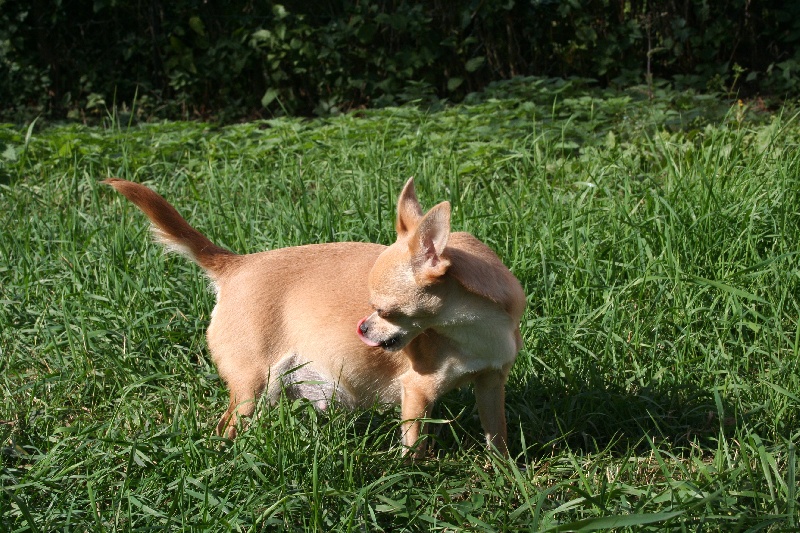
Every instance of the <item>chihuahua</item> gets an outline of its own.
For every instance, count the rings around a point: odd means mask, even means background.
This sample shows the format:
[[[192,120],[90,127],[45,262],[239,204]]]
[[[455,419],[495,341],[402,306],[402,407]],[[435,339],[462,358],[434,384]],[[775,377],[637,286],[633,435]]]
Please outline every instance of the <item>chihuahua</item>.
[[[424,214],[410,178],[398,198],[396,223],[397,241],[390,246],[353,242],[307,245],[242,255],[220,248],[187,223],[165,199],[145,186],[113,177],[104,181],[133,202],[151,220],[156,238],[170,249],[185,254],[205,270],[217,293],[207,333],[208,347],[220,375],[230,390],[229,405],[216,427],[217,434],[234,439],[242,418],[253,414],[256,399],[263,395],[274,403],[283,391],[289,398],[305,397],[323,411],[333,399],[348,407],[366,407],[376,402],[400,404],[403,448],[418,457],[426,455],[423,423],[436,399],[452,389],[473,383],[478,411],[488,445],[507,456],[507,436],[504,404],[506,379],[522,343],[519,324],[527,301],[521,285],[490,248],[469,233],[450,232],[450,203],[442,202]]]

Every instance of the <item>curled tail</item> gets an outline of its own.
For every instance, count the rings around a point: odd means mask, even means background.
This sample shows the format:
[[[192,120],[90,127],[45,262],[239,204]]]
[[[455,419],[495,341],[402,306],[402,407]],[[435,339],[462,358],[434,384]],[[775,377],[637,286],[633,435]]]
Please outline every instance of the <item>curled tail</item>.
[[[102,181],[111,186],[133,203],[152,221],[157,240],[170,249],[184,254],[201,266],[213,278],[222,273],[237,255],[230,251],[214,244],[206,237],[186,222],[172,205],[171,205],[160,195],[143,185],[117,178],[110,178]]]

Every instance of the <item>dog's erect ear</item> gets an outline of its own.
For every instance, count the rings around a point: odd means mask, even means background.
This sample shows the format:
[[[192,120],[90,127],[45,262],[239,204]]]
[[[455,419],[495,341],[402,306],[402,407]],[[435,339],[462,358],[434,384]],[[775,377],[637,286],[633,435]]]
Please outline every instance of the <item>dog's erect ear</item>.
[[[434,207],[423,216],[409,240],[409,248],[412,258],[414,273],[417,280],[424,283],[432,283],[445,274],[451,262],[442,255],[445,249],[450,232],[450,202],[442,202]]]
[[[422,218],[422,209],[416,195],[412,176],[406,183],[398,199],[397,210],[396,230],[399,238],[404,238],[414,231]]]

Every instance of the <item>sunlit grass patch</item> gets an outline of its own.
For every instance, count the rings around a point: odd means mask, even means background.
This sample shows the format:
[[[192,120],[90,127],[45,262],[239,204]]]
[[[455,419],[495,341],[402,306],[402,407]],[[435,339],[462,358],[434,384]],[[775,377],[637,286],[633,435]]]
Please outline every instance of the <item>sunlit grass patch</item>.
[[[556,531],[626,530],[791,530],[798,526],[796,444],[800,438],[800,262],[800,128],[793,114],[710,113],[703,99],[644,100],[631,95],[552,93],[533,87],[529,99],[514,90],[428,115],[413,108],[388,109],[318,121],[283,120],[226,127],[187,123],[107,127],[2,128],[0,136],[0,340],[2,471],[0,475],[0,525],[9,530],[193,528],[232,529]],[[413,174],[424,205],[447,199],[453,204],[453,228],[472,232],[492,246],[520,279],[530,302],[521,328],[525,342],[507,386],[511,463],[484,452],[471,390],[453,391],[434,411],[436,455],[427,462],[405,463],[398,450],[396,410],[382,406],[354,413],[335,408],[323,416],[301,401],[262,407],[260,419],[232,445],[210,435],[228,399],[205,350],[203,333],[214,301],[206,280],[194,266],[152,244],[142,215],[97,182],[112,175],[153,186],[214,241],[241,253],[306,243],[352,240],[388,243],[393,241],[394,201],[402,183]]]

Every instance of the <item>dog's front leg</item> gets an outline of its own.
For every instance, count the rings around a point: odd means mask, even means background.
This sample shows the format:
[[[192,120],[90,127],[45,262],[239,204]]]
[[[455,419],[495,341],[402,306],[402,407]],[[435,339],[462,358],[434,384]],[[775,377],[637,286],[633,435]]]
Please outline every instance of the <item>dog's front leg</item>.
[[[413,452],[413,458],[419,459],[425,456],[427,449],[426,439],[422,438],[425,434],[427,425],[423,423],[422,419],[429,418],[435,398],[435,385],[432,380],[416,374],[407,376],[402,381],[401,418],[402,443],[404,447],[404,455]]]
[[[495,448],[502,456],[507,456],[507,434],[505,412],[505,385],[507,377],[507,372],[499,370],[489,370],[477,375],[474,381],[474,386],[476,401],[481,422],[485,433],[487,445]]]

